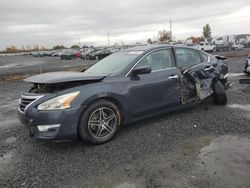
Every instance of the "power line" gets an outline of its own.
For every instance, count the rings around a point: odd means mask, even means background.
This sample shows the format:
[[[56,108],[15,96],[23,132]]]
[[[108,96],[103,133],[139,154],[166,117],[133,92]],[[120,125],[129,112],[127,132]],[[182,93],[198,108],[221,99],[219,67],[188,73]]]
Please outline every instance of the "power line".
[[[170,38],[172,41],[172,21],[170,16]]]
[[[109,31],[108,33],[108,46],[110,46],[110,42],[109,35]]]

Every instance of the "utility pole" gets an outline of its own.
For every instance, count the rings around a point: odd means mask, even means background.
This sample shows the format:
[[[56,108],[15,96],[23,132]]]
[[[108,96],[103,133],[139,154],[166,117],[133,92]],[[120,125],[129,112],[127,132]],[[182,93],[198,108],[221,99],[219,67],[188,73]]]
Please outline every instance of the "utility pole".
[[[170,40],[172,40],[172,21],[170,16]]]
[[[110,42],[109,35],[109,31],[108,33],[108,47],[110,46]]]

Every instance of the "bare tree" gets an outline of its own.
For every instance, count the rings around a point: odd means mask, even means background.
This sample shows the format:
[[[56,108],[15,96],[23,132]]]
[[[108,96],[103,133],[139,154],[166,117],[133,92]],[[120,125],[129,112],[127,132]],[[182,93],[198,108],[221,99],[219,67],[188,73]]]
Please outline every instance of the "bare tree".
[[[16,53],[18,51],[17,47],[14,46],[14,45],[10,45],[12,46],[6,48],[5,51],[5,52],[10,53]]]
[[[196,37],[192,36],[188,39],[191,39],[193,44],[197,44],[201,42],[202,41],[204,41],[204,39],[201,35],[201,37]]]
[[[165,41],[169,41],[171,38],[171,32],[170,31],[162,30],[164,31],[159,31],[158,33],[159,41],[162,41],[160,42]]]

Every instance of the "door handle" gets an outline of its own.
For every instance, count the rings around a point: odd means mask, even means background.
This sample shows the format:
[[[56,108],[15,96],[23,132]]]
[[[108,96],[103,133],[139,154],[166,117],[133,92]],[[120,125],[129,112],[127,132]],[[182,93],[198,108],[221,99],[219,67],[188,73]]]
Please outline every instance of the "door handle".
[[[214,67],[212,66],[206,68],[203,70],[208,71]]]
[[[180,77],[177,75],[173,75],[169,77],[167,78],[169,79],[178,79]]]

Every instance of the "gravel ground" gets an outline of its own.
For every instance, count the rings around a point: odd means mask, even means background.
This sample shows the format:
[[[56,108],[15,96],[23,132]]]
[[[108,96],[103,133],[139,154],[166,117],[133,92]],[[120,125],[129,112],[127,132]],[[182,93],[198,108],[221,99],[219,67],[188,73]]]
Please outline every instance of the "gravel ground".
[[[16,114],[16,108],[18,97],[30,86],[20,81],[0,82],[1,94],[4,98],[0,105],[0,187],[116,187],[121,188],[132,187],[250,187],[250,85],[242,85],[238,83],[238,78],[247,77],[241,73],[244,63],[244,58],[238,57],[228,59],[230,70],[229,81],[235,84],[227,93],[229,98],[228,105],[224,106],[213,105],[209,99],[193,108],[171,113],[124,126],[120,130],[115,139],[105,144],[97,146],[90,146],[80,141],[58,143],[50,142],[39,142],[29,137],[27,130],[18,122]]]

